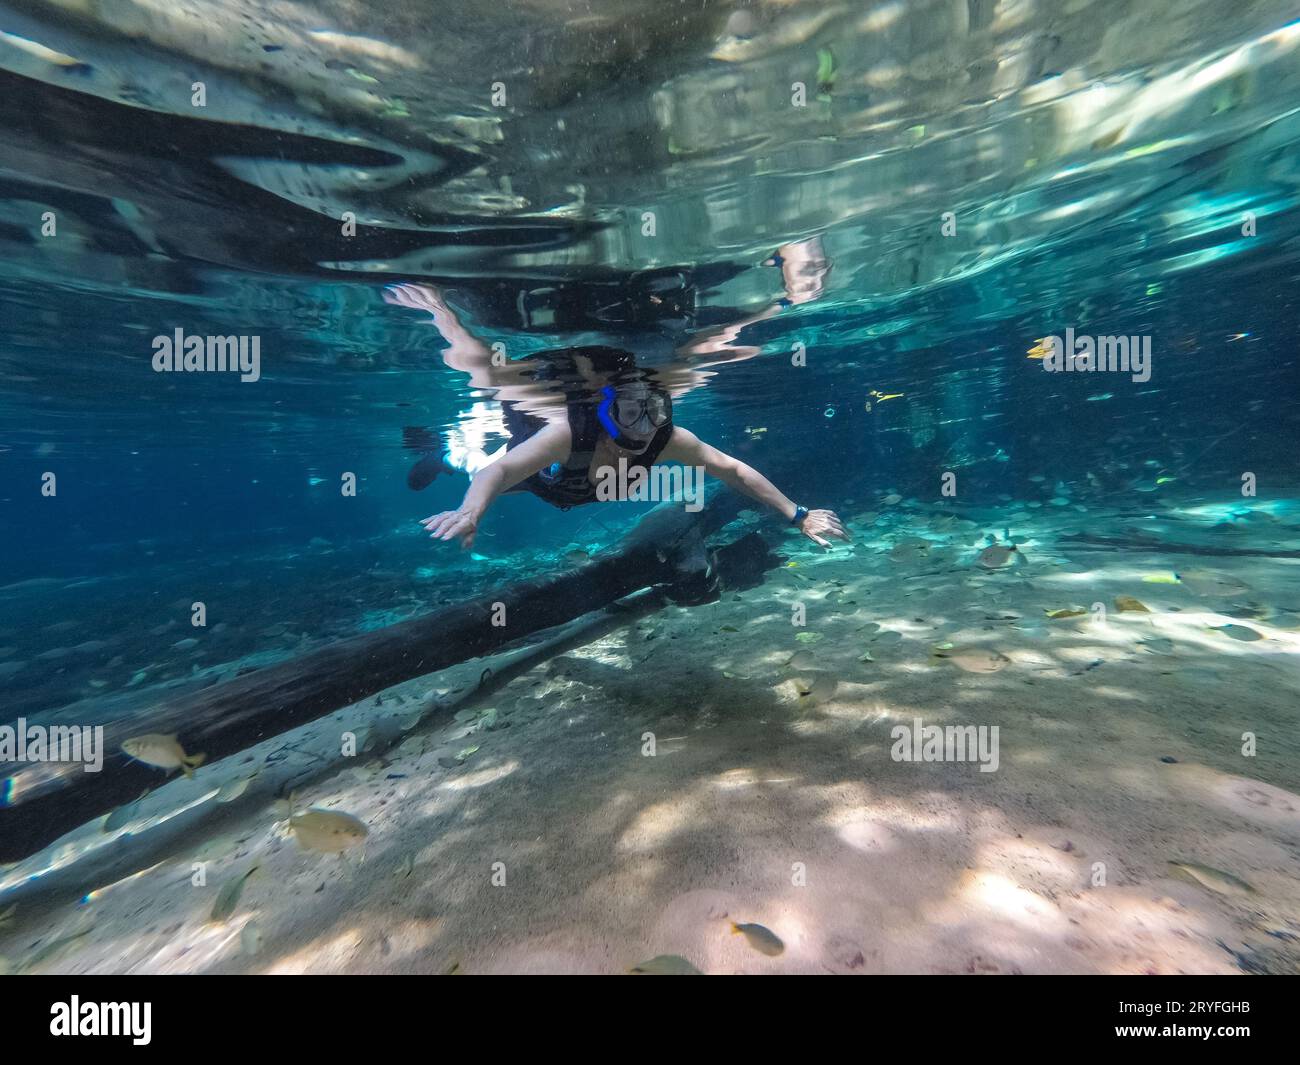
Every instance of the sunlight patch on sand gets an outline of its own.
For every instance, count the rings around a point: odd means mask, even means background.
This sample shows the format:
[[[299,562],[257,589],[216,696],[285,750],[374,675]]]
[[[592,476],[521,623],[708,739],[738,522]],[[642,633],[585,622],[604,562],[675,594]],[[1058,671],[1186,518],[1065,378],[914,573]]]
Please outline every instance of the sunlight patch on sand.
[[[339,933],[330,938],[312,943],[301,949],[280,959],[267,971],[271,975],[299,975],[321,970],[327,970],[344,967],[362,947],[366,937],[362,930],[354,927]]]
[[[619,839],[617,846],[620,851],[640,851],[653,850],[688,824],[693,822],[696,804],[692,797],[682,796],[676,799],[654,804],[642,810]]]
[[[445,790],[460,791],[483,787],[505,778],[513,773],[519,768],[520,764],[517,760],[511,760],[495,767],[485,768],[444,782],[440,787]]]
[[[1058,908],[1048,900],[1022,887],[1003,875],[985,870],[967,870],[959,879],[953,899],[939,906],[940,912],[931,914],[932,919],[943,920],[951,919],[958,911],[950,907],[954,900],[959,908],[970,906],[989,911],[1031,928],[1038,933],[1045,931],[1059,933],[1066,925]]]

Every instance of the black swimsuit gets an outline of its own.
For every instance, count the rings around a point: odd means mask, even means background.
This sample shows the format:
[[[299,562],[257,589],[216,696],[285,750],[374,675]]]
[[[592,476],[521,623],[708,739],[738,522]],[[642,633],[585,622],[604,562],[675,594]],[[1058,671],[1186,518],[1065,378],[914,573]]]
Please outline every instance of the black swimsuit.
[[[568,399],[567,413],[572,439],[571,451],[567,460],[530,476],[513,487],[510,491],[527,491],[562,510],[597,501],[596,486],[590,479],[591,463],[600,434],[604,432],[597,414],[598,399],[584,397]],[[511,436],[506,449],[511,450],[528,439],[547,424],[544,419],[521,411],[510,401],[503,401],[501,405],[506,426]],[[627,456],[628,469],[640,467],[648,470],[667,445],[674,426],[670,421],[658,429],[644,453]]]

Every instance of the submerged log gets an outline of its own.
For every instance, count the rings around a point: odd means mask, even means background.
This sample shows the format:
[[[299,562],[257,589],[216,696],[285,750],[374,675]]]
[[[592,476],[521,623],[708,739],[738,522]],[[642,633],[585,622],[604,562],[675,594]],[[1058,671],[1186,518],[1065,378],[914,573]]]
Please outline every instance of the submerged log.
[[[716,572],[705,550],[705,538],[732,518],[740,504],[726,492],[695,513],[667,503],[648,513],[624,539],[570,572],[513,582],[474,599],[367,633],[337,641],[297,657],[182,696],[172,695],[125,718],[96,722],[95,702],[87,700],[84,716],[71,707],[58,715],[62,724],[103,725],[104,764],[100,772],[87,772],[83,763],[24,763],[0,783],[0,862],[12,862],[30,856],[69,831],[165,782],[165,772],[126,758],[120,743],[133,735],[176,733],[188,753],[203,752],[210,763],[397,684],[492,652],[614,602],[646,587],[664,585],[681,601],[697,601],[710,595]],[[720,554],[719,560],[748,577],[771,561],[760,538],[750,536]]]

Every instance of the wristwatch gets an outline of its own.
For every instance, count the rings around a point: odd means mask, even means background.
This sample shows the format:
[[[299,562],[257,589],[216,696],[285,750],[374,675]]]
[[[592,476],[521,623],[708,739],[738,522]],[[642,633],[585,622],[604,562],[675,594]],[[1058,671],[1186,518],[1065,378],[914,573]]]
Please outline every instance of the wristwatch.
[[[797,504],[795,513],[789,523],[794,526],[800,526],[807,517],[809,513],[808,509]]]

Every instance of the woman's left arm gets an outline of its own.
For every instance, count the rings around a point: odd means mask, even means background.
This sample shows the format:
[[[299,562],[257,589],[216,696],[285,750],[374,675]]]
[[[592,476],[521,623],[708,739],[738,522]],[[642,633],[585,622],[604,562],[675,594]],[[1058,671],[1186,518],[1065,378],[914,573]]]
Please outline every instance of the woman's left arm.
[[[788,521],[795,517],[798,507],[760,472],[736,458],[706,443],[687,430],[676,425],[668,443],[659,456],[659,461],[673,462],[702,467],[707,474],[716,478],[735,490],[774,509]],[[836,514],[830,510],[810,510],[798,526],[803,534],[825,548],[830,546],[827,536],[847,541],[850,539]]]

